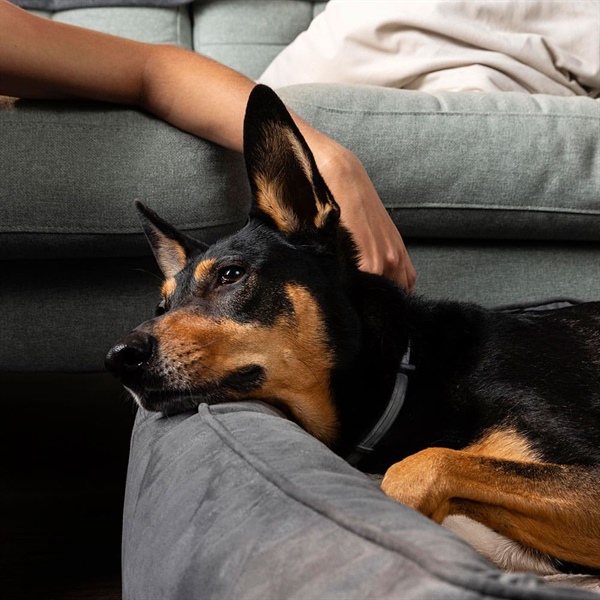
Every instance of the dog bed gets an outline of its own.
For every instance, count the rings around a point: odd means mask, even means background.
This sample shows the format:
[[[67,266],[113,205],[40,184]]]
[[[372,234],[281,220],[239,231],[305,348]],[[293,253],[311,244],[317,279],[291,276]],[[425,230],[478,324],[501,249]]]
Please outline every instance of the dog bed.
[[[123,599],[192,599],[389,598],[474,600],[486,598],[558,600],[597,598],[596,594],[578,588],[552,585],[533,575],[504,573],[494,568],[458,537],[413,510],[386,497],[366,475],[353,468],[310,435],[262,403],[239,403],[214,406],[200,405],[198,411],[168,417],[139,410],[133,432],[124,511],[123,552]]]

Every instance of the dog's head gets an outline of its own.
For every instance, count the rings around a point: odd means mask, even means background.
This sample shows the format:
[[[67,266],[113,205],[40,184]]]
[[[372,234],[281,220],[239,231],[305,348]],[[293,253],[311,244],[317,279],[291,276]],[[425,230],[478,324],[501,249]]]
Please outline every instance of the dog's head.
[[[340,210],[317,169],[314,158],[282,102],[269,87],[257,86],[249,98],[244,127],[244,152],[252,193],[252,203],[246,227],[210,247],[183,234],[138,202],[145,233],[165,279],[156,316],[128,334],[108,352],[106,364],[145,409],[170,413],[196,408],[198,404],[261,398],[280,408],[309,431],[330,445],[337,437],[339,422],[335,380],[352,371],[361,353],[361,319],[353,295],[360,277],[355,247],[348,232],[340,225]]]

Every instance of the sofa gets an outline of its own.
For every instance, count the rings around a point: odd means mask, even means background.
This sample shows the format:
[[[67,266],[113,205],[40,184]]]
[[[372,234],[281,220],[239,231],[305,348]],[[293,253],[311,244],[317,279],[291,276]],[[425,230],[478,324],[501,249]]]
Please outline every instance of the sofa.
[[[406,241],[418,275],[417,292],[436,297],[449,297],[493,306],[563,297],[586,301],[599,298],[600,184],[599,103],[593,99],[503,94],[428,94],[362,86],[330,86],[322,84],[296,86],[280,91],[285,101],[304,118],[358,154]],[[88,103],[21,101],[4,103],[0,116],[2,131],[0,204],[3,336],[0,363],[4,371],[50,371],[101,372],[105,352],[121,334],[152,313],[157,294],[156,273],[132,203],[139,198],[182,229],[209,242],[243,225],[249,194],[242,157],[173,128],[144,113],[124,107]],[[170,43],[198,50],[256,79],[278,51],[305,29],[324,4],[304,1],[199,0],[174,6],[116,6],[43,12],[53,18],[151,42]],[[69,320],[47,318],[47,306],[59,307]]]
[[[362,85],[319,84],[296,85],[276,90],[290,108],[358,155],[404,238],[418,275],[416,292],[435,298],[451,298],[496,307],[565,300],[584,301],[600,299],[600,101],[589,98],[518,94],[428,93]],[[133,207],[138,198],[186,233],[210,243],[244,224],[250,195],[242,156],[174,128],[146,113],[126,107],[89,102],[2,99],[0,103],[0,247],[2,336],[0,366],[2,380],[23,382],[41,374],[76,379],[78,399],[104,379],[104,354],[123,333],[151,316],[158,299],[159,275]],[[304,0],[229,0],[159,1],[19,0],[19,4],[43,16],[148,42],[174,44],[200,52],[257,79],[273,58],[304,29],[326,4]],[[131,533],[161,518],[161,504],[135,514],[135,487],[141,462],[164,447],[158,441],[181,423],[138,415],[133,436],[125,527],[124,556],[130,598],[144,598],[143,574],[156,568],[155,556],[135,562],[130,551]],[[143,460],[135,441],[143,438],[142,429],[154,440]],[[501,576],[469,554],[469,569],[482,569],[493,579]],[[183,597],[190,589],[175,582],[165,597]],[[544,595],[530,579],[518,579],[516,584]],[[490,597],[513,597],[509,588],[498,587]],[[278,429],[281,418],[269,416],[266,428]],[[186,428],[199,421],[197,415],[186,415]],[[229,597],[216,588],[204,597]],[[256,408],[248,405],[245,415],[255,420]],[[141,535],[134,540],[142,548],[146,542]],[[259,597],[260,593],[240,593],[244,597]],[[460,585],[456,597],[467,598]],[[429,597],[424,590],[410,597]],[[262,597],[278,597],[263,590]],[[287,587],[285,597],[296,595]]]

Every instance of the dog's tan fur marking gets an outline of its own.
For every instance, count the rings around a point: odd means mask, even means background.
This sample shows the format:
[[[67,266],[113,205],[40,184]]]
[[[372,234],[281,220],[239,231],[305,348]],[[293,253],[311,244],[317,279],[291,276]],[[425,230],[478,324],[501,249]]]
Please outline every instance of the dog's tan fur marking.
[[[157,244],[157,250],[156,254],[158,263],[161,270],[167,279],[173,277],[185,267],[187,258],[184,248],[177,242],[166,237],[161,236]]]
[[[256,173],[255,180],[257,188],[256,200],[258,207],[271,218],[280,232],[287,234],[291,234],[300,230],[300,223],[295,213],[284,204],[281,199],[284,193],[282,181],[270,178],[266,175],[262,173]]]
[[[264,156],[262,162],[264,170],[254,175],[254,182],[257,188],[256,201],[259,208],[271,217],[277,227],[282,233],[291,234],[300,231],[301,224],[290,204],[284,197],[285,191],[284,178],[285,174],[272,166],[279,161],[270,156]],[[316,192],[314,182],[311,162],[301,143],[290,129],[273,124],[267,126],[271,143],[275,146],[273,154],[282,154],[291,151],[298,166],[304,174],[311,187],[315,202],[316,212],[312,224],[318,229],[323,226],[329,213],[333,210],[333,205],[327,202],[323,203]]]
[[[263,386],[244,397],[275,399],[283,404],[305,429],[326,443],[333,443],[337,434],[338,422],[330,391],[330,373],[333,361],[327,342],[326,331],[317,303],[307,290],[299,286],[288,285],[286,290],[295,310],[278,318],[272,327],[241,323],[228,319],[213,320],[180,310],[164,316],[156,325],[154,333],[161,341],[161,354],[165,370],[170,372],[171,383],[190,387],[212,381],[217,383],[229,374],[249,365],[260,365],[265,371],[266,377]]]
[[[306,177],[311,184],[313,183],[313,176],[311,163],[301,143],[290,129],[286,128],[281,131],[285,137],[285,139],[291,148],[299,166],[300,166]]]
[[[256,189],[256,195],[255,200],[258,207],[272,219],[279,231],[288,235],[299,230],[300,224],[294,212],[285,201],[284,197],[285,174],[281,170],[279,162],[288,149],[285,143],[289,137],[285,134],[288,130],[275,123],[266,123],[265,128],[265,136],[273,147],[271,153],[263,152],[262,156],[255,162],[262,165],[262,170],[255,173],[254,178]]]
[[[497,431],[471,446],[478,453],[442,448],[429,448],[407,458],[389,468],[382,483],[382,490],[390,496],[415,508],[440,524],[448,515],[464,515],[509,538],[517,541],[526,546],[571,562],[600,568],[600,506],[597,501],[598,470],[594,473],[583,467],[550,464],[522,459],[532,452],[520,437],[512,431]],[[508,458],[499,458],[499,454],[505,454]]]
[[[209,276],[214,267],[216,261],[213,259],[207,259],[199,262],[194,271],[194,278],[196,282],[200,282]]]
[[[319,229],[324,226],[328,216],[333,209],[333,204],[323,204],[318,202],[316,203],[317,209],[317,213],[314,219],[315,228]]]
[[[333,208],[332,203],[322,203],[316,191],[313,177],[312,166],[310,161],[300,141],[296,138],[291,130],[287,129],[285,131],[288,142],[296,158],[312,188],[316,209],[317,211],[313,221],[315,228],[319,229],[323,227],[329,214]]]
[[[281,324],[280,328],[281,339],[274,345],[281,349],[281,362],[268,379],[264,389],[271,397],[278,397],[278,389],[287,388],[291,399],[287,404],[287,408],[308,431],[326,443],[332,443],[337,435],[338,425],[337,417],[330,390],[330,372],[333,366],[333,360],[327,341],[326,331],[319,306],[307,289],[297,285],[287,284],[286,290],[294,308],[294,319]]]
[[[176,280],[172,277],[165,280],[162,286],[161,291],[161,295],[165,298],[172,296],[177,286]]]
[[[538,462],[541,456],[531,448],[531,444],[521,435],[512,429],[501,430],[499,429],[493,429],[485,434],[482,438],[464,449],[466,452],[500,459],[525,462]]]

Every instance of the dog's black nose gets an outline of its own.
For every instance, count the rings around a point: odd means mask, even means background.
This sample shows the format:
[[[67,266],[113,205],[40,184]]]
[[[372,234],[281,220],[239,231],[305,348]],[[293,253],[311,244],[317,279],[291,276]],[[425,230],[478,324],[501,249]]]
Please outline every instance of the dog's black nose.
[[[138,372],[142,371],[152,357],[155,343],[153,337],[148,334],[141,331],[133,331],[120,340],[114,347],[110,349],[105,358],[105,365],[108,370],[116,376],[121,378],[134,375]]]

